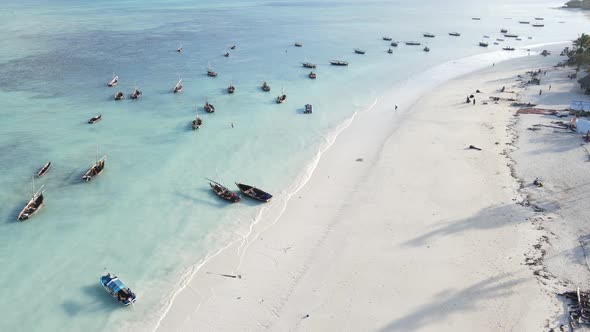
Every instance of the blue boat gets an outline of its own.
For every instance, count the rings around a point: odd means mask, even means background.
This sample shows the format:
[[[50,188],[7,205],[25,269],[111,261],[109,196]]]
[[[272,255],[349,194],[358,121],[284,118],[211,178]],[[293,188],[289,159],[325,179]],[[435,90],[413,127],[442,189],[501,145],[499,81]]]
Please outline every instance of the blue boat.
[[[125,306],[127,306],[135,302],[137,297],[134,292],[129,288],[117,277],[111,273],[106,274],[108,275],[103,275],[100,279],[100,281],[105,290],[120,303]]]

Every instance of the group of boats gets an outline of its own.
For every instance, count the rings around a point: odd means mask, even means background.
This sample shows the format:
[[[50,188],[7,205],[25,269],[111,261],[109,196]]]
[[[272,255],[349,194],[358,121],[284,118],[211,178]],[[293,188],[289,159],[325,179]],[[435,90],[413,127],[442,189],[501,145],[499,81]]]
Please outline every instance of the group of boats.
[[[273,196],[267,192],[263,190],[250,185],[235,182],[236,185],[242,194],[255,200],[262,202],[269,202]],[[211,179],[207,179],[212,190],[218,197],[224,200],[232,203],[236,203],[241,201],[241,197],[220,183]]]

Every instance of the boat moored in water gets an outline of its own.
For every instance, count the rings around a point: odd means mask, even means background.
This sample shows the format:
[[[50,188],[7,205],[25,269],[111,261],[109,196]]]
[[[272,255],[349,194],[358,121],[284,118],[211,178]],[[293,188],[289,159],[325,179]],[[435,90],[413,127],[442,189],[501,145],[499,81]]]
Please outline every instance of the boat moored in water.
[[[390,45],[393,47],[397,47],[399,43],[400,42],[392,42]]]
[[[427,47],[424,47],[423,51],[425,52],[429,52],[431,50]]]
[[[89,125],[90,124],[93,124],[97,122],[101,121],[102,117],[101,113],[100,115],[95,116],[88,120]]]
[[[452,32],[448,34],[451,36],[456,36],[457,37],[461,35],[459,32]]]
[[[261,87],[262,90],[266,92],[269,92],[270,90],[270,86],[264,81]]]
[[[504,34],[504,37],[509,38],[518,38],[518,35],[514,34]]]
[[[430,38],[434,38],[435,36],[434,34],[430,33],[423,33],[423,37]]]
[[[286,102],[287,99],[287,95],[285,93],[283,88],[282,91],[281,95],[280,95],[276,98],[276,102],[277,104],[281,104],[285,102]]]
[[[92,180],[95,177],[101,174],[105,167],[106,155],[101,158],[101,159],[97,160],[93,166],[89,169],[85,173],[82,177],[83,182],[88,182]]]
[[[215,111],[215,107],[211,104],[207,102],[209,101],[206,101],[205,105],[204,103],[204,110],[208,113],[214,113]]]
[[[192,120],[191,125],[193,130],[199,129],[202,126],[203,122],[201,118],[200,118],[197,113],[196,116],[194,120]]]
[[[182,92],[183,88],[182,81],[182,79],[179,79],[179,80],[175,86],[173,87],[172,92],[174,93],[178,93]]]
[[[44,203],[43,188],[45,186],[41,186],[39,190],[35,192],[34,177],[32,183],[32,197],[20,212],[17,217],[17,220],[22,221],[27,220],[40,210]]]
[[[482,19],[478,17],[473,17],[472,20],[478,20],[478,21]]]
[[[295,42],[294,45],[296,47],[301,47],[304,45],[300,42]]]
[[[308,75],[309,78],[312,79],[316,79],[317,77],[317,76],[312,70]]]
[[[47,162],[42,168],[40,168],[36,175],[37,177],[41,177],[47,173],[51,167],[51,162]]]
[[[212,182],[209,183],[209,184],[214,193],[220,198],[230,202],[232,203],[236,203],[240,201],[241,200],[239,196],[233,192],[228,189],[228,188],[217,182],[210,179],[206,179]]]
[[[508,33],[508,29],[503,28],[499,31],[502,33]]]
[[[358,49],[354,49],[354,53],[363,55],[367,52],[364,50]]]
[[[113,75],[113,76],[112,80],[107,83],[107,86],[110,87],[116,86],[118,83],[119,78],[118,75]]]
[[[348,62],[340,60],[331,60],[329,61],[331,65],[340,66],[348,66]]]
[[[417,46],[421,45],[421,43],[416,41],[406,41],[405,44],[411,46]]]
[[[124,99],[124,93],[121,91],[120,91],[116,93],[114,97],[114,100],[120,100]]]
[[[507,46],[503,48],[503,50],[510,51],[514,51],[515,49],[515,48]]]
[[[237,183],[235,183],[241,192],[245,195],[258,201],[264,202],[268,202],[272,199],[272,195],[256,187],[236,182]]]
[[[130,95],[130,98],[133,99],[138,99],[142,96],[142,92],[135,87],[133,91]]]
[[[306,104],[304,108],[304,109],[303,113],[305,114],[309,114],[313,113],[313,108],[311,104]]]
[[[235,92],[235,88],[231,83],[230,85],[227,89],[228,94],[233,94]]]
[[[306,62],[302,63],[302,66],[306,68],[308,68],[315,69],[317,65],[312,63],[311,63]]]
[[[381,38],[385,41],[392,41],[392,37],[386,36],[384,36]]]
[[[392,54],[393,52],[393,51],[390,47],[387,51],[387,53]]]
[[[479,46],[484,47],[488,47],[488,43],[486,42],[479,42]]]
[[[533,27],[544,27],[544,24],[532,24]]]
[[[106,275],[101,276],[100,281],[101,284],[106,291],[122,305],[127,306],[135,302],[136,302],[137,297],[135,293],[121,281],[118,277],[111,273],[107,273]]]
[[[528,21],[519,21],[520,24],[530,24],[530,22]]]

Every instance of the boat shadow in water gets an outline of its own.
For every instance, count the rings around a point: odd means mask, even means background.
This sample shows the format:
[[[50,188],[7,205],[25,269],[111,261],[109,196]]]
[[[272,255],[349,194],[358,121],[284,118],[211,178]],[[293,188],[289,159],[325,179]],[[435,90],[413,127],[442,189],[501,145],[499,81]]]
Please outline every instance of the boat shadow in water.
[[[90,284],[81,287],[81,293],[86,295],[87,301],[81,300],[77,301],[74,299],[68,299],[62,302],[62,309],[70,316],[76,316],[80,314],[85,314],[103,312],[108,312],[121,309],[121,305],[110,296],[98,283],[94,284]]]
[[[196,205],[202,205],[200,206],[206,205],[217,208],[223,207],[228,205],[228,203],[221,200],[208,188],[198,189],[199,195],[207,193],[211,195],[211,200],[203,199],[199,197],[195,196],[182,192],[176,192],[175,195],[180,198],[191,202]]]
[[[14,224],[21,223],[17,218],[20,212],[27,203],[27,199],[23,199],[20,203],[20,205],[18,205],[11,209],[7,209],[6,213],[3,217],[4,223],[9,224]],[[46,207],[44,206],[39,212],[43,211]]]

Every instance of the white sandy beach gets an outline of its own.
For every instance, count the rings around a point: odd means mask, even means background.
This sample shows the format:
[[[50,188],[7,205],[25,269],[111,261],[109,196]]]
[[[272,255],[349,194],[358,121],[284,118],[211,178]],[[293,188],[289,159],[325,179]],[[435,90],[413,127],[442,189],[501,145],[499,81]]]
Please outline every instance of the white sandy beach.
[[[562,313],[562,305],[553,294],[557,286],[544,285],[525,262],[527,255],[534,255],[533,247],[547,231],[534,222],[538,216],[531,208],[518,204],[525,199],[509,167],[513,162],[507,155],[514,138],[509,127],[515,124],[514,109],[506,102],[481,104],[492,95],[508,98],[516,94],[495,92],[503,86],[509,91],[516,90],[516,77],[528,70],[553,66],[559,57],[532,56],[506,61],[445,83],[412,103],[412,93],[403,92],[384,101],[391,107],[378,107],[359,114],[322,157],[309,181],[289,201],[285,209],[275,209],[251,230],[248,237],[235,243],[203,265],[174,299],[156,330],[164,331],[540,331],[561,325],[557,319]],[[577,95],[570,82],[557,83],[562,76],[550,74],[545,83],[555,82],[551,90],[563,100]],[[524,149],[517,153],[517,162],[532,167],[539,161],[528,158]],[[588,271],[578,259],[576,269],[579,282],[588,281]],[[465,104],[467,94],[476,94],[477,105]],[[535,95],[526,91],[523,96],[535,102]],[[517,173],[530,174],[528,169],[517,167]],[[562,253],[557,252],[550,256],[557,261]],[[471,144],[483,150],[466,149]],[[401,105],[396,112],[393,103]]]

